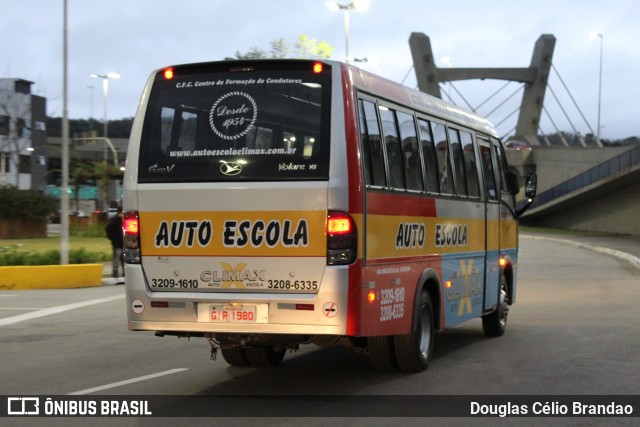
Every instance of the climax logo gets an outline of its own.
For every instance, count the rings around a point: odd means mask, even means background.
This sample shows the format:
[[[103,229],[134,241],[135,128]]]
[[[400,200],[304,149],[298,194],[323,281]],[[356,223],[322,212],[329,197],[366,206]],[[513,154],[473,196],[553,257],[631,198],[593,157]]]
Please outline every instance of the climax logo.
[[[266,270],[252,270],[246,269],[247,263],[240,263],[233,267],[228,262],[221,262],[222,270],[213,270],[203,271],[200,275],[200,279],[205,282],[217,285],[216,287],[223,288],[230,288],[234,287],[238,289],[245,289],[249,285],[266,281],[265,276]]]
[[[234,176],[240,174],[242,171],[242,164],[238,162],[229,162],[222,160],[221,159],[221,164],[220,169],[221,173],[227,176]]]

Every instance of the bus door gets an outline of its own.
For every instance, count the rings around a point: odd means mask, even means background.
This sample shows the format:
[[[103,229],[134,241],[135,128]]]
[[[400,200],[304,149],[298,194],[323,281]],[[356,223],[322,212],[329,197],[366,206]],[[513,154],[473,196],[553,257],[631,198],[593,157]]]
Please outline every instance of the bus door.
[[[508,179],[507,176],[510,170],[502,144],[496,138],[491,138],[497,182],[499,190],[498,194],[499,200],[500,213],[499,217],[500,221],[500,240],[499,245],[500,257],[508,260],[508,264],[514,269],[514,274],[517,267],[517,253],[518,247],[516,209],[515,196],[509,191],[507,183]],[[512,305],[515,301],[515,283],[512,284],[510,291],[510,302]],[[513,274],[514,279],[517,276]]]
[[[484,188],[486,241],[485,246],[486,251],[485,260],[486,264],[485,275],[484,310],[490,310],[496,306],[498,302],[498,292],[500,268],[499,264],[501,232],[500,219],[499,188],[496,173],[496,164],[489,140],[479,136],[478,140],[482,167]]]

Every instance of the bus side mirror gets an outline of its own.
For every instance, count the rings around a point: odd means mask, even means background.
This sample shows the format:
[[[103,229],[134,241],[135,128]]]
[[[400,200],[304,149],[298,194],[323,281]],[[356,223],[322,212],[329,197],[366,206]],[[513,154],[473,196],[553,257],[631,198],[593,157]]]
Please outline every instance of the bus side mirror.
[[[525,186],[525,196],[527,200],[524,205],[516,210],[516,218],[521,216],[533,203],[537,192],[537,175],[534,173],[532,173],[527,175]]]
[[[525,197],[529,199],[531,199],[535,198],[537,191],[537,175],[534,173],[532,173],[527,176],[525,187]]]

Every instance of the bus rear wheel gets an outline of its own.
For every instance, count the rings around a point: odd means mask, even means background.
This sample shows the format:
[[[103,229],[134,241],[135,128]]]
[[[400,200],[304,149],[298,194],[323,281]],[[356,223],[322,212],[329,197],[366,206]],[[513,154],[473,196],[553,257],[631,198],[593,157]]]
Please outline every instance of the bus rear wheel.
[[[222,347],[221,352],[224,359],[229,365],[236,367],[245,367],[250,366],[250,362],[244,349],[235,345],[234,347]]]
[[[509,309],[509,305],[508,284],[503,271],[500,276],[500,281],[498,305],[497,309],[493,312],[482,317],[482,323],[485,336],[492,337],[502,336],[506,330],[507,322],[507,317]]]
[[[272,346],[265,346],[249,347],[245,349],[247,357],[251,366],[256,367],[275,367],[282,361],[285,355],[285,348],[277,349]]]
[[[392,371],[396,369],[397,365],[395,358],[393,343],[393,336],[374,336],[368,338],[368,349],[370,362],[373,369],[380,371]]]
[[[405,335],[398,335],[394,337],[394,344],[397,363],[400,370],[407,372],[418,372],[426,370],[430,361],[432,355],[435,335],[435,331],[432,302],[430,296],[426,291],[422,291],[416,307],[417,313],[417,322],[412,333]]]

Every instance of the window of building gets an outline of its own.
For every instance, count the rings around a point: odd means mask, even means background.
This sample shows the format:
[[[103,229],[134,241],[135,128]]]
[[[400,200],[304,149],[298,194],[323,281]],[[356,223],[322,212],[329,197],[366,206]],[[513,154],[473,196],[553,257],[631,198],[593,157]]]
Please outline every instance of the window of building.
[[[9,134],[9,126],[10,120],[9,116],[1,115],[0,116],[0,135],[4,136],[8,136]]]

